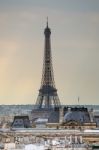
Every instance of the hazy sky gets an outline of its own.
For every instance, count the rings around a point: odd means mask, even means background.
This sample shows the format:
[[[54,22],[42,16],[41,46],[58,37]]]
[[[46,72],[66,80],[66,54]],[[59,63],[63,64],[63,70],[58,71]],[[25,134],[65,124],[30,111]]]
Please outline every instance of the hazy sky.
[[[0,0],[0,104],[34,104],[37,98],[38,92],[40,87],[42,72],[43,57],[44,47],[44,36],[43,32],[46,25],[46,17],[49,16],[49,25],[51,29],[51,42],[53,63],[55,80],[56,86],[60,100],[62,104],[77,104],[77,97],[80,96],[80,104],[99,104],[99,0]]]

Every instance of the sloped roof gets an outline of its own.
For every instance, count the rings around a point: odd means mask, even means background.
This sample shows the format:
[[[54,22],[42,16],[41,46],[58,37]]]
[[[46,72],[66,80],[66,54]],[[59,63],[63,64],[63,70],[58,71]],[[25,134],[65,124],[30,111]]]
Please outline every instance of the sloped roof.
[[[85,110],[87,109],[72,109],[68,111],[67,112],[64,116],[64,121],[67,121],[65,122],[70,121],[76,121],[81,123],[90,122],[90,116],[88,111]]]

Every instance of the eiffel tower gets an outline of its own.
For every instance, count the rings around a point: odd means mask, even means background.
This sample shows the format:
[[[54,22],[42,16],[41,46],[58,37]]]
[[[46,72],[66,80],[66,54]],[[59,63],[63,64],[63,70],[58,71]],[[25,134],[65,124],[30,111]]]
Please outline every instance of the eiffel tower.
[[[51,31],[49,27],[48,26],[48,17],[47,19],[47,23],[46,27],[44,31],[45,39],[44,57],[43,66],[43,70],[41,84],[41,88],[40,86],[39,92],[36,103],[36,108],[39,109],[43,109],[41,108],[48,109],[60,107],[61,104],[60,103],[59,96],[58,98],[57,90],[55,86],[54,78],[53,69],[52,63],[51,48],[51,43],[50,39]]]

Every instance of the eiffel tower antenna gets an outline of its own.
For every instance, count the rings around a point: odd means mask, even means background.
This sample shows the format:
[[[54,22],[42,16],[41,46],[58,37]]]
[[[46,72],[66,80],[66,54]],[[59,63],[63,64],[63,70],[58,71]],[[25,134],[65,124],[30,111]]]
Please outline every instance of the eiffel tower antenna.
[[[48,16],[47,18],[47,28],[48,26]]]
[[[60,103],[59,96],[58,98],[57,90],[55,86],[54,77],[52,62],[51,47],[51,43],[50,39],[51,31],[49,27],[48,26],[48,16],[47,18],[47,22],[46,27],[44,31],[45,39],[44,57],[43,66],[42,78],[41,82],[41,86],[39,90],[39,92],[36,103],[36,108],[41,109],[43,108],[48,109],[58,107],[60,107],[61,104]]]

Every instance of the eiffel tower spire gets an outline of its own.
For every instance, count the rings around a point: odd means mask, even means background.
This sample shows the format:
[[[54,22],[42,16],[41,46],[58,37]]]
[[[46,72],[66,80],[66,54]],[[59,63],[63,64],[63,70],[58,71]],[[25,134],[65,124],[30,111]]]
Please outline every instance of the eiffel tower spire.
[[[50,39],[51,31],[48,25],[48,17],[47,19],[47,23],[46,27],[44,31],[45,39],[44,57],[43,66],[43,71],[42,75],[41,86],[39,90],[39,92],[36,103],[36,107],[40,109],[42,108],[51,109],[49,108],[59,107],[60,105],[60,101],[58,97],[57,90],[55,86],[54,78],[53,69],[52,62],[51,47],[51,43]]]
[[[47,29],[48,27],[48,16],[47,18]]]

